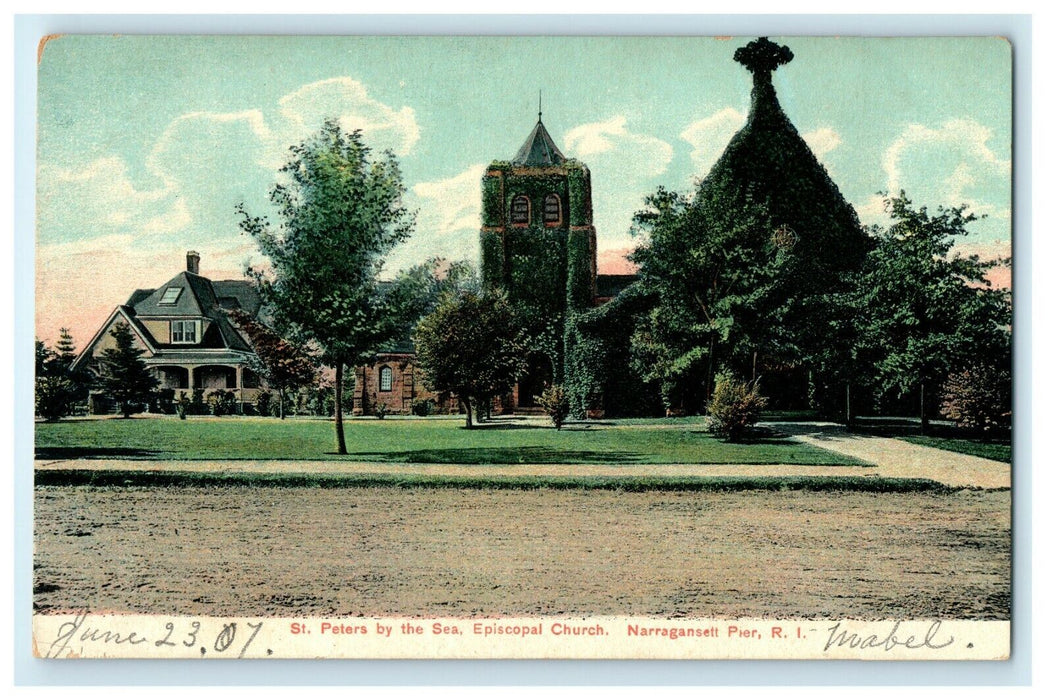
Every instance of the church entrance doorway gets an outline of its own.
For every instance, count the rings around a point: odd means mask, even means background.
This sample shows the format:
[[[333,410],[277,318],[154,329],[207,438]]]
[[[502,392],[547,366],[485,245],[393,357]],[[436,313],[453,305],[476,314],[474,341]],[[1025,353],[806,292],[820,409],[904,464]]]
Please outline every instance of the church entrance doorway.
[[[517,408],[535,408],[537,404],[535,397],[540,395],[546,387],[552,383],[553,375],[553,365],[551,359],[543,353],[534,352],[527,357],[527,370],[520,378],[517,388]]]

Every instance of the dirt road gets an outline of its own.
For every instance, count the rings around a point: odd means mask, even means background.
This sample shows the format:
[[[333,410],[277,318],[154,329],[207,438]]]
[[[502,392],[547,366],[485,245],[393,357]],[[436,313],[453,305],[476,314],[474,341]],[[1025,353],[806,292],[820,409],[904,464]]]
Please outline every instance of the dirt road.
[[[82,487],[37,487],[33,607],[39,612],[104,611],[194,615],[352,616],[363,615],[434,616],[594,614],[727,617],[930,618],[1008,619],[1010,582],[1010,493],[1005,491],[898,494],[784,492],[684,493],[589,491],[478,491],[378,488],[321,489],[232,487],[228,488],[99,489]]]

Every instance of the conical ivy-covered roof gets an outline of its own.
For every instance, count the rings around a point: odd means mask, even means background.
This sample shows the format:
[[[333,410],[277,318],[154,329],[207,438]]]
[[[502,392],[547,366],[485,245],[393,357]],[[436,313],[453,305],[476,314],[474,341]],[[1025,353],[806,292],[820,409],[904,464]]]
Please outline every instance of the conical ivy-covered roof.
[[[540,166],[560,165],[566,160],[543,125],[539,115],[538,122],[512,161],[515,165]]]
[[[757,238],[780,256],[782,276],[802,290],[820,291],[832,283],[831,275],[837,277],[856,269],[863,259],[869,244],[855,212],[780,106],[772,81],[772,71],[794,59],[791,50],[762,37],[737,50],[733,58],[752,72],[753,82],[750,111],[746,124],[731,140],[723,153],[699,186],[695,201],[710,199],[722,209],[758,212],[772,230]]]

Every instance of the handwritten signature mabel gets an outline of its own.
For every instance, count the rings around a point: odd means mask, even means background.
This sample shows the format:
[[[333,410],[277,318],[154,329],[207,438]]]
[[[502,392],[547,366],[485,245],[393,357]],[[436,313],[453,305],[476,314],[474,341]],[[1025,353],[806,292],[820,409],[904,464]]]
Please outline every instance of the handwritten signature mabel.
[[[898,631],[902,622],[896,621],[886,633],[856,633],[843,630],[840,621],[828,629],[829,634],[823,650],[827,651],[833,648],[847,647],[860,650],[875,649],[889,652],[897,648],[913,649],[942,649],[954,643],[954,637],[949,635],[940,636],[941,621],[933,621],[920,639],[915,633],[907,635]]]
[[[174,647],[179,643],[188,648],[198,645],[202,627],[201,621],[180,621],[186,627],[177,633],[175,623],[169,621],[163,626],[167,634],[153,641],[138,631],[118,631],[97,625],[93,627],[86,624],[88,612],[80,612],[59,627],[57,636],[48,648],[45,657],[52,658],[75,655],[86,644],[107,644],[117,646],[132,646],[151,643],[157,648]],[[237,636],[237,623],[230,622],[223,625],[211,645],[214,652],[222,653],[231,648]],[[251,632],[238,652],[237,657],[242,658],[263,625],[262,621],[256,624],[246,623]],[[208,648],[203,645],[198,648],[202,657],[207,653]]]

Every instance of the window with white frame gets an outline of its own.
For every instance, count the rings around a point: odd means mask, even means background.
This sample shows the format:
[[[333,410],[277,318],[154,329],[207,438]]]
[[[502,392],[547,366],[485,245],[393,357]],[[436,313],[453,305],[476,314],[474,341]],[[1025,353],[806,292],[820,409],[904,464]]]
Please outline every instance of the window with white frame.
[[[391,367],[385,366],[380,368],[379,378],[380,392],[388,392],[392,391],[393,377],[393,373]]]
[[[176,344],[196,343],[198,336],[198,322],[191,320],[174,320],[170,322],[171,343]]]

